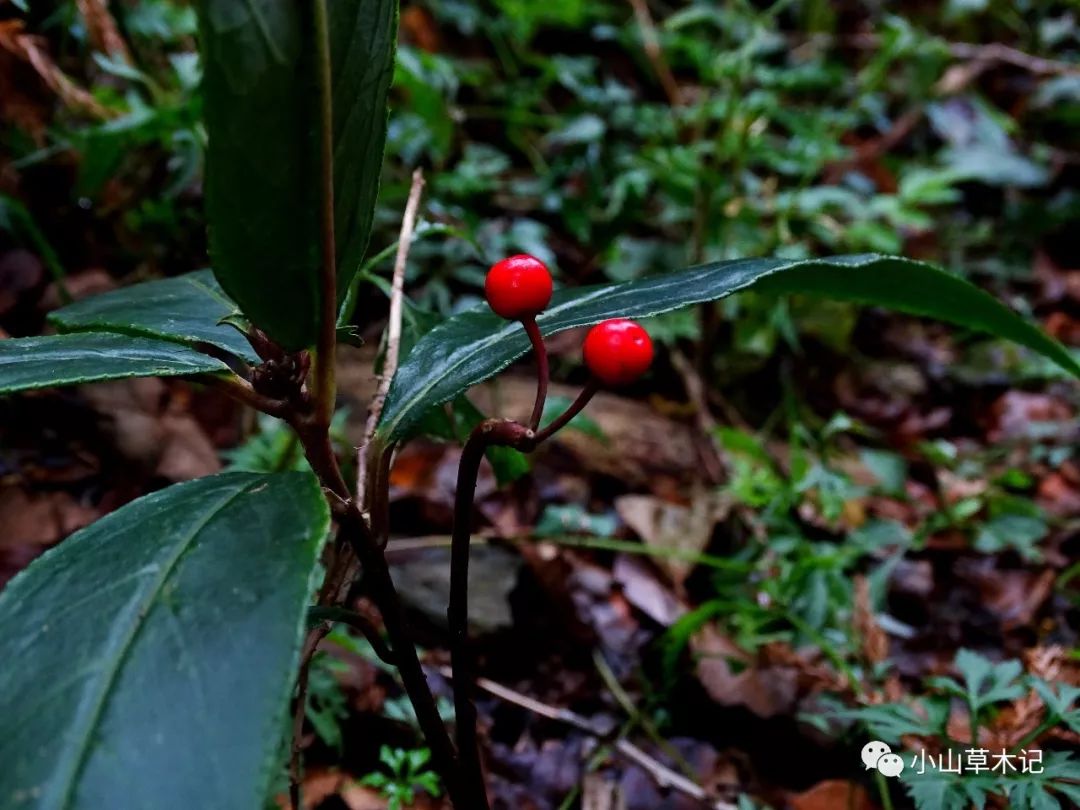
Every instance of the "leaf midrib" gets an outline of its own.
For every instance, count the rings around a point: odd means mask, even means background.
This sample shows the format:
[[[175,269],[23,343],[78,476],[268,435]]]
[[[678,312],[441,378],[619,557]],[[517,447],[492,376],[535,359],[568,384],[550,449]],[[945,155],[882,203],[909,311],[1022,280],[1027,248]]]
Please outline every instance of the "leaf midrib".
[[[89,717],[83,725],[82,734],[78,741],[78,748],[60,796],[59,810],[67,810],[71,805],[76,785],[89,756],[94,729],[100,721],[109,699],[111,690],[130,651],[152,609],[153,604],[179,562],[195,540],[211,521],[215,517],[258,482],[253,482],[227,494],[207,512],[178,543],[163,565],[160,574],[151,582],[151,586],[140,602],[133,621],[122,638],[118,649],[103,671],[102,683],[94,700]]]

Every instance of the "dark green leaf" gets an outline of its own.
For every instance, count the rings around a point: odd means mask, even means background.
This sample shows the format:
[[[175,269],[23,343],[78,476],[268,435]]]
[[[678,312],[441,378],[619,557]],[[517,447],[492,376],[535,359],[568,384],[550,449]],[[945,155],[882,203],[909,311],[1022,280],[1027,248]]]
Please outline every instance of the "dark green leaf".
[[[0,593],[0,661],[0,713],[5,731],[0,740],[0,806],[55,810],[235,808],[261,808],[272,771],[291,689],[320,547],[329,527],[328,509],[315,479],[309,475],[227,473],[172,487],[136,501],[76,534],[34,562]]]
[[[209,137],[206,194],[214,272],[248,317],[289,349],[301,348],[315,342],[319,309],[319,116],[311,4],[287,0],[202,0],[200,29],[205,68],[205,114]],[[382,160],[387,118],[386,96],[392,73],[397,4],[392,0],[329,0],[334,109],[335,211],[339,294],[343,296],[366,251]]]
[[[221,361],[180,344],[147,338],[108,333],[89,332],[49,336],[0,340],[0,395],[25,390],[129,377],[174,376],[228,372],[228,367]]]
[[[885,306],[909,313],[931,317],[1004,337],[1042,353],[1079,377],[1080,365],[1057,343],[983,291],[961,279],[924,263],[869,254],[812,260],[750,259],[714,263],[620,284],[558,291],[538,322],[545,335],[615,317],[640,318],[723,297],[749,287],[780,293],[807,293]],[[376,438],[387,444],[409,435],[426,409],[455,397],[468,387],[489,378],[528,350],[529,343],[520,324],[507,322],[483,307],[457,315],[424,336],[397,371],[383,411]]]
[[[209,270],[203,270],[178,277],[138,284],[82,300],[51,313],[50,320],[62,331],[106,331],[147,336],[188,344],[207,343],[253,362],[258,360],[246,338],[236,328],[220,322],[237,311],[237,305],[226,296]]]

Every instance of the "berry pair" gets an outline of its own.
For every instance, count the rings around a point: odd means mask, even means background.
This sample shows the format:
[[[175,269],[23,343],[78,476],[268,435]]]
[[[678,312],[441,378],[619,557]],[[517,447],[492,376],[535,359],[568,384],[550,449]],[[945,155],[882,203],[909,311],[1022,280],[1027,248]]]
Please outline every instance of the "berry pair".
[[[584,360],[592,375],[602,383],[609,386],[623,385],[638,379],[649,367],[653,357],[652,341],[646,331],[638,324],[628,319],[617,318],[604,321],[590,328],[583,345]],[[493,311],[508,320],[522,320],[528,331],[534,324],[535,318],[548,304],[552,296],[552,279],[547,267],[538,259],[529,255],[515,255],[502,260],[490,268],[485,281],[486,298]]]

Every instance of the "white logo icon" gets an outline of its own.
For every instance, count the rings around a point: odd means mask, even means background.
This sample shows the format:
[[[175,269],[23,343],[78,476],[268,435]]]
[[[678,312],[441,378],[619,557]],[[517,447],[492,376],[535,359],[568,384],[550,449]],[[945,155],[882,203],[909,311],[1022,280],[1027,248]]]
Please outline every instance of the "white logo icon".
[[[888,753],[881,756],[878,760],[876,766],[878,771],[886,777],[898,777],[904,768],[904,764],[903,760],[898,754],[892,753]]]
[[[875,740],[864,745],[861,751],[861,758],[866,770],[874,768],[887,777],[897,777],[904,769],[903,759],[897,754],[892,753],[890,746],[883,742]]]

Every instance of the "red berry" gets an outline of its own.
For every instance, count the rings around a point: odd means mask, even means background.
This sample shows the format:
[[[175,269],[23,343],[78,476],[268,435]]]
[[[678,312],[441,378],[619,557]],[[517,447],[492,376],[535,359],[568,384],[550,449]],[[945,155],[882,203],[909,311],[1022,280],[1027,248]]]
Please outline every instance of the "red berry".
[[[595,325],[588,333],[584,342],[583,351],[585,363],[595,377],[605,384],[611,386],[627,384],[639,378],[650,366],[654,353],[651,339],[644,328],[629,319],[610,319]]]
[[[547,267],[538,259],[530,255],[521,254],[505,258],[491,267],[485,279],[485,294],[490,307],[499,315],[511,321],[534,317],[546,307],[552,296],[552,279]]]

